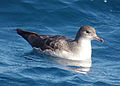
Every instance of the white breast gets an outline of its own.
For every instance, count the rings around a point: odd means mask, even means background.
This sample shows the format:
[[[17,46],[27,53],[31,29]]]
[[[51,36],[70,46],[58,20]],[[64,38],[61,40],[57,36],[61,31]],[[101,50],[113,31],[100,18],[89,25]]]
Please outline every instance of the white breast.
[[[75,47],[74,46],[71,52],[70,52],[63,50],[58,51],[60,50],[56,50],[55,54],[60,57],[73,60],[86,60],[91,59],[91,42],[88,40],[82,40],[82,43],[79,45]]]
[[[91,41],[89,40],[84,40],[86,39],[82,40],[80,45],[78,49],[78,52],[80,60],[86,60],[91,59],[91,51],[92,53],[91,46]]]

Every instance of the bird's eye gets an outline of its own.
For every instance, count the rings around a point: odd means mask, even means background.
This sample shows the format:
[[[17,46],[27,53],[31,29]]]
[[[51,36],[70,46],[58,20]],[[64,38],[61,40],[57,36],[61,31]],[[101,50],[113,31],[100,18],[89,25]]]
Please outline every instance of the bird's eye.
[[[86,33],[91,33],[88,31],[86,31]]]

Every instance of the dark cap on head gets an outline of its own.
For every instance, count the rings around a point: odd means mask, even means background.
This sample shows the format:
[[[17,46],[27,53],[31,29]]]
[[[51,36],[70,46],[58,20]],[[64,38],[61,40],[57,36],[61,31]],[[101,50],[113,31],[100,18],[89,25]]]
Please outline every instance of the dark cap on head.
[[[80,27],[79,31],[80,30],[81,31],[86,30],[90,30],[94,32],[95,32],[95,29],[92,27],[88,25],[87,25]]]

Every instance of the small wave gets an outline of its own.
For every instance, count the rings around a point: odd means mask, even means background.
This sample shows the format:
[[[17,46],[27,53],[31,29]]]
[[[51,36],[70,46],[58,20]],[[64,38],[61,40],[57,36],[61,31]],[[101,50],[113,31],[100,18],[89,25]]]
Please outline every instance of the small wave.
[[[100,86],[113,86],[113,85],[108,83],[104,81],[98,81],[94,83],[93,84],[93,85]]]

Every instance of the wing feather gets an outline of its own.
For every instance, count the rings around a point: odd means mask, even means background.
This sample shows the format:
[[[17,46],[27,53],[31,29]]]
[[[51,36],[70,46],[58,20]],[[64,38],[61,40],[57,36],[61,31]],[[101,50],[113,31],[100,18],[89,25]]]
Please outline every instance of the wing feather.
[[[73,39],[68,37],[57,35],[41,35],[33,32],[25,31],[20,29],[16,29],[17,33],[21,36],[34,48],[41,48],[39,49],[44,50],[48,49],[53,50],[58,48],[61,46],[59,44],[60,40],[71,40]]]

